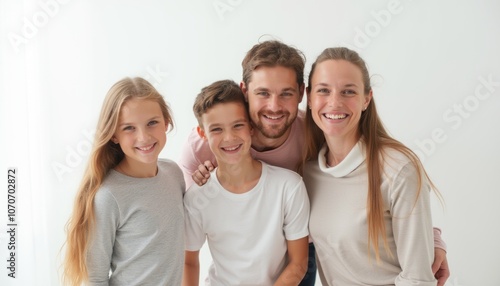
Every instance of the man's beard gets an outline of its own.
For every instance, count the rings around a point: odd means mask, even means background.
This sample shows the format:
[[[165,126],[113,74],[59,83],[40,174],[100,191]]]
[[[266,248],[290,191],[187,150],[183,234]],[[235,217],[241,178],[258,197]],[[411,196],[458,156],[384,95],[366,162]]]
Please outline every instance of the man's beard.
[[[255,123],[253,124],[256,129],[265,137],[271,139],[277,139],[283,136],[288,130],[293,123],[293,121],[296,119],[290,120],[290,113],[286,112],[288,113],[277,113],[278,116],[284,115],[284,116],[286,120],[284,123],[280,124],[272,124],[270,125],[268,124],[265,125],[259,120],[256,125]],[[258,119],[262,118],[262,113],[258,113]]]

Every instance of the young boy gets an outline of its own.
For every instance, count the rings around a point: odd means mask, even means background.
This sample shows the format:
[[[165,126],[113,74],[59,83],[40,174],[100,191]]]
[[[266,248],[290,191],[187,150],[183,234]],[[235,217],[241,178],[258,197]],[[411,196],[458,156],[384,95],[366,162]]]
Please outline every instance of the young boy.
[[[253,159],[250,153],[252,129],[248,115],[244,96],[238,85],[232,81],[226,80],[216,82],[204,88],[197,97],[193,108],[199,124],[197,130],[201,138],[207,141],[211,150],[215,156],[218,166],[204,186],[192,185],[186,193],[184,199],[186,214],[185,220],[186,250],[183,285],[198,285],[199,277],[199,251],[207,237],[213,260],[206,281],[207,285],[298,285],[307,270],[309,202],[301,177],[294,172]]]

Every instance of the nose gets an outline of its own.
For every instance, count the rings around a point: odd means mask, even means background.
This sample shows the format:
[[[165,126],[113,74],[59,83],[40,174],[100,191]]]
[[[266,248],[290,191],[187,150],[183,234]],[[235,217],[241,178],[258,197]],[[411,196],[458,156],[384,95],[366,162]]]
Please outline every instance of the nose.
[[[233,131],[229,130],[228,130],[224,132],[224,141],[232,141],[235,137],[235,135]]]
[[[150,139],[151,136],[147,130],[143,128],[139,128],[137,133],[138,135],[138,140],[140,141],[144,141],[144,142]]]
[[[335,92],[333,92],[328,98],[328,105],[335,108],[336,107],[342,107],[343,105],[343,98],[339,93]]]
[[[268,100],[268,106],[269,110],[274,111],[279,111],[281,108],[280,99],[278,95],[272,95]]]

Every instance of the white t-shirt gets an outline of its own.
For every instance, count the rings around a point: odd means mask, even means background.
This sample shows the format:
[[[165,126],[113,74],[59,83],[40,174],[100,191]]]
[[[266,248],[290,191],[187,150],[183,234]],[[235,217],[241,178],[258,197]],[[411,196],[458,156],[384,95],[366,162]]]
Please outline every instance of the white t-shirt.
[[[309,202],[304,184],[301,177],[294,172],[281,168],[262,163],[262,174],[256,186],[248,192],[241,194],[234,194],[224,189],[221,185],[214,170],[208,182],[203,186],[192,185],[186,193],[184,198],[185,212],[186,250],[193,251],[199,251],[207,238],[213,260],[206,283],[208,285],[272,285],[280,275],[286,265],[287,240],[295,240],[308,236]]]

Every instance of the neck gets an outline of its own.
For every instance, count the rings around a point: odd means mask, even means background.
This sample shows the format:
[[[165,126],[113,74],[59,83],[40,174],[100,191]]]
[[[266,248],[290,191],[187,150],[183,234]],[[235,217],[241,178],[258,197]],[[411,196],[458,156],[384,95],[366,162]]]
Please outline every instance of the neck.
[[[153,164],[146,164],[138,162],[130,163],[125,157],[115,168],[115,170],[123,174],[131,177],[142,178],[148,178],[155,177],[158,171],[157,162]]]
[[[330,137],[325,137],[326,142],[328,147],[328,151],[325,156],[326,156],[326,161],[328,166],[332,167],[337,165],[341,163],[357,143],[360,138],[352,137],[348,138]]]
[[[233,193],[244,193],[252,189],[258,182],[260,178],[262,170],[262,163],[248,156],[248,159],[242,162],[235,164],[224,164],[223,162],[219,163],[216,173],[218,179],[221,185],[227,190]]]
[[[265,137],[261,132],[256,129],[254,129],[254,133],[252,137],[252,148],[260,152],[271,150],[275,149],[279,147],[287,140],[289,135],[291,131],[290,127],[281,137],[277,138],[273,138]]]

